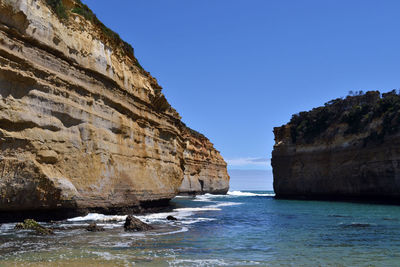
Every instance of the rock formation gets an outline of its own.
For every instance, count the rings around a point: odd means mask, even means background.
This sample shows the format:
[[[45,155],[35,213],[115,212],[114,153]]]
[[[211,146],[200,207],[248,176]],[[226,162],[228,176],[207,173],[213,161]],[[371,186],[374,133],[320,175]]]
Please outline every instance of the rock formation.
[[[274,129],[276,143],[272,155],[272,162],[274,178],[274,188],[277,198],[341,199],[380,200],[399,201],[400,195],[400,96],[394,91],[381,95],[376,91],[334,100],[309,112],[303,112],[293,116],[289,124]]]
[[[191,195],[208,193],[219,194],[226,194],[229,188],[229,177],[226,168],[226,164],[220,155],[219,152],[214,149],[212,143],[203,135],[195,131],[188,128],[183,129],[183,134],[185,141],[185,149],[183,155],[185,164],[184,169],[184,178],[179,189],[180,194],[184,194]]]
[[[183,191],[221,193],[227,191],[229,178],[224,160],[208,139],[185,126],[179,115],[168,103],[155,79],[141,67],[134,55],[132,47],[101,23],[87,7],[78,0],[0,0],[0,212],[35,211],[59,212],[64,216],[69,212],[92,210],[111,212],[122,210],[137,210],[141,208],[165,204],[179,192],[179,187]]]
[[[93,222],[94,223],[90,223],[86,228],[87,231],[94,232],[98,232],[105,231],[104,227],[100,226],[97,225],[97,224]]]
[[[32,219],[25,219],[23,223],[17,223],[14,228],[16,230],[31,230],[35,231],[36,234],[41,235],[53,235],[54,233],[54,231],[41,225],[34,220]]]
[[[148,231],[154,229],[151,225],[148,224],[143,222],[137,218],[131,215],[128,215],[125,221],[124,226],[125,231]]]

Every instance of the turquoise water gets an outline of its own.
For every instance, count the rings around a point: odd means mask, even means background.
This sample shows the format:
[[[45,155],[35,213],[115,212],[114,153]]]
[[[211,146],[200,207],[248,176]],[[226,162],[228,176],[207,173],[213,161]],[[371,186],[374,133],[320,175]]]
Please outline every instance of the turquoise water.
[[[98,214],[91,214],[86,217],[72,219],[53,226],[56,230],[56,235],[48,237],[36,236],[28,231],[16,232],[12,229],[15,224],[5,224],[0,227],[0,266],[14,265],[27,266],[96,266],[100,265],[119,266],[355,266],[397,266],[400,262],[400,206],[336,202],[275,200],[269,192],[232,192],[227,196],[201,196],[194,198],[177,198],[172,201],[173,211],[166,213],[150,214],[139,218],[153,224],[157,229],[147,233],[125,233],[122,227],[124,216],[106,216]],[[91,219],[106,227],[106,232],[91,233],[77,227],[86,225]],[[168,222],[165,218],[170,214],[176,216],[180,221]]]

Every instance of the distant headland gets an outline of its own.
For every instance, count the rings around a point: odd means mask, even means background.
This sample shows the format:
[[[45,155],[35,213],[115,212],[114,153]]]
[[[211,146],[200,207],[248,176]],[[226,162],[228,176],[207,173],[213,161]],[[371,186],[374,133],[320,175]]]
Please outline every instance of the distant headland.
[[[336,99],[308,112],[302,112],[294,115],[289,123],[280,127],[274,128],[275,140],[274,149],[272,153],[272,163],[274,178],[274,188],[277,198],[318,199],[345,199],[391,201],[400,202],[400,95],[395,90],[382,94],[378,91],[361,92],[353,93],[345,98]]]

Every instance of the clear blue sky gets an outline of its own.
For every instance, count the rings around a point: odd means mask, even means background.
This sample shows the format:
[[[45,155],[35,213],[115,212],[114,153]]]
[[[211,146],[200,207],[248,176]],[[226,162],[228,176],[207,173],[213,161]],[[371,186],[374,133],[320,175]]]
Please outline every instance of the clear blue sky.
[[[111,1],[83,0],[107,26],[119,33],[122,38],[133,45],[137,57],[145,69],[158,79],[169,101],[181,115],[185,123],[209,137],[233,169],[267,169],[266,164],[259,159],[270,158],[274,140],[272,129],[289,121],[292,114],[318,106],[332,99],[346,95],[351,90],[377,90],[386,91],[400,87],[400,1],[336,0],[190,0],[115,0]]]

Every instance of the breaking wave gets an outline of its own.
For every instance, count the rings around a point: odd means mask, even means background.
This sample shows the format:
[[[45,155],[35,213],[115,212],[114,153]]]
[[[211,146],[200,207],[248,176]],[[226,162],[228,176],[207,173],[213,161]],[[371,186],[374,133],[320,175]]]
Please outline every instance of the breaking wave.
[[[227,194],[231,196],[262,196],[267,197],[265,196],[272,197],[276,195],[273,193],[253,193],[249,192],[235,191],[229,191]]]

